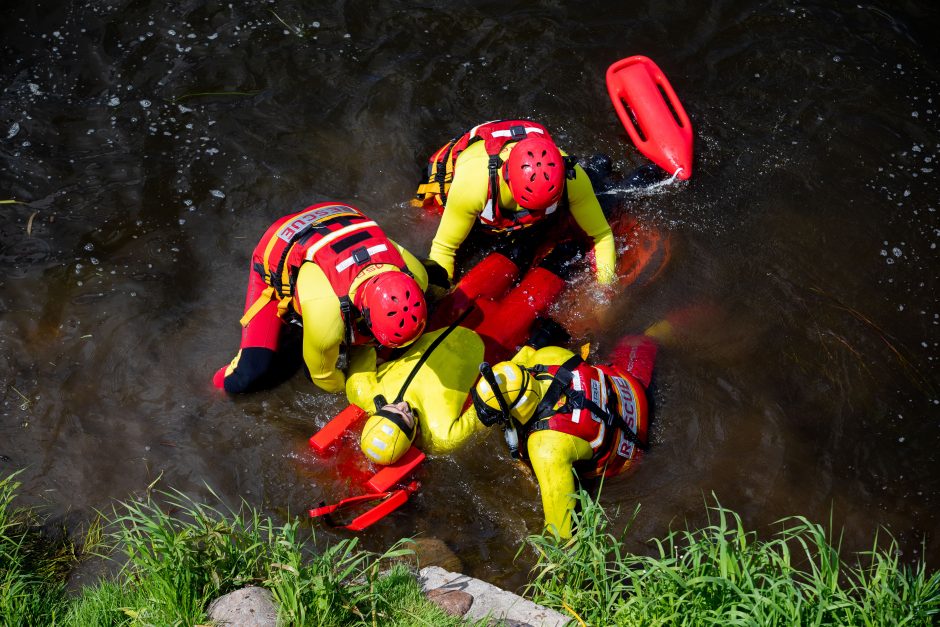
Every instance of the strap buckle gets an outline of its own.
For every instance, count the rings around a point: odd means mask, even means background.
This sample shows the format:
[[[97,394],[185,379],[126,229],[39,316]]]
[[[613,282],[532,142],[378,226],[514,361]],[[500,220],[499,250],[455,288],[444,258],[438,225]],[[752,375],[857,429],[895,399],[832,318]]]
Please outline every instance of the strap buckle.
[[[510,141],[519,141],[525,138],[527,135],[524,125],[514,125],[509,128],[510,136]]]
[[[352,251],[351,257],[355,264],[361,265],[368,261],[371,257],[366,247],[361,247]]]

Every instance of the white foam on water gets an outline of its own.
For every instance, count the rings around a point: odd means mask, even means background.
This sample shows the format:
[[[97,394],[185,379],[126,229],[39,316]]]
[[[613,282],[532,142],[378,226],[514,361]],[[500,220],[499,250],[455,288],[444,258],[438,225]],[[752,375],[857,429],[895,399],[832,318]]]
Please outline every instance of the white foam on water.
[[[622,194],[626,196],[643,197],[654,194],[667,187],[676,181],[681,170],[680,168],[669,178],[646,186],[638,187],[627,187],[615,188],[605,191],[596,193],[598,196],[603,195],[607,195]]]

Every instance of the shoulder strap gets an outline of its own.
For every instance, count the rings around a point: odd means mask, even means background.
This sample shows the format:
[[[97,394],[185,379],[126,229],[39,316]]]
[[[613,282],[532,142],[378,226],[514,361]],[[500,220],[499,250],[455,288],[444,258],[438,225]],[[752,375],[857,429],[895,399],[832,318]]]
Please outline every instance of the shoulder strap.
[[[348,364],[348,353],[352,345],[353,336],[354,312],[355,308],[350,298],[346,295],[339,298],[341,315],[344,327],[344,336],[336,366],[340,370],[344,370]]]
[[[563,160],[565,168],[566,178],[573,181],[576,177],[575,165],[577,164],[577,157],[573,155],[569,155],[564,157],[563,156]]]
[[[407,389],[422,366],[434,351],[443,341],[469,314],[474,308],[472,303],[448,328],[431,343],[418,360],[403,383],[393,403],[401,402]]]
[[[536,425],[542,425],[538,428],[547,428],[547,419],[556,413],[554,407],[563,393],[573,408],[586,409],[603,420],[610,426],[615,426],[620,429],[628,440],[643,451],[649,450],[648,444],[640,440],[636,433],[627,425],[622,416],[616,412],[611,413],[603,409],[595,403],[585,397],[584,392],[571,389],[571,382],[573,378],[573,371],[584,361],[579,355],[575,355],[559,367],[550,386],[542,400],[536,409],[531,428],[526,433],[537,430]]]
[[[583,391],[570,390],[568,394],[568,399],[574,407],[581,409],[586,409],[592,413],[605,421],[608,426],[619,428],[627,439],[643,451],[648,451],[648,444],[641,441],[638,436],[626,423],[623,418],[619,413],[606,411],[589,399],[585,398]]]
[[[574,355],[562,364],[558,369],[542,400],[537,407],[534,415],[533,420],[537,421],[555,414],[554,407],[561,395],[569,390],[573,375],[573,370],[577,368],[584,360],[578,355]]]
[[[503,164],[503,161],[497,152],[497,154],[489,155],[488,167],[489,177],[489,191],[490,199],[493,205],[493,209],[494,217],[498,215],[502,217],[503,213],[500,201],[499,176],[499,171]]]

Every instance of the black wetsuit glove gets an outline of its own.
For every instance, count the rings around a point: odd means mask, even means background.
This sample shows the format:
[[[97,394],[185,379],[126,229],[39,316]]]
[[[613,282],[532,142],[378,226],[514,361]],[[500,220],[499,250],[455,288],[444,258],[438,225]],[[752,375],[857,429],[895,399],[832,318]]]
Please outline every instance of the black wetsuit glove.
[[[427,273],[429,285],[436,286],[448,290],[452,287],[449,279],[446,270],[436,262],[430,259],[422,259],[421,262]]]
[[[539,266],[550,271],[565,280],[569,280],[579,268],[579,265],[572,262],[583,256],[585,251],[583,245],[573,240],[567,240],[558,244],[539,262]]]

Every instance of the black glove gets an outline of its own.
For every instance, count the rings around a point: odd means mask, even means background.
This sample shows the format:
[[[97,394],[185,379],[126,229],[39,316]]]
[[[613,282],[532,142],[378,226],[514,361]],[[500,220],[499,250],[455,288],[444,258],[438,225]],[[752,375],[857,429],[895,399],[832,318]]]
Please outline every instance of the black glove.
[[[550,271],[564,280],[569,280],[579,268],[578,264],[572,263],[578,258],[584,254],[584,248],[582,244],[573,240],[566,240],[558,244],[539,262],[539,266]]]
[[[527,344],[536,349],[540,349],[547,346],[558,345],[566,345],[570,340],[570,336],[563,326],[550,318],[544,318],[539,321],[538,327],[532,334]]]
[[[429,286],[434,286],[449,290],[452,286],[445,269],[436,262],[430,259],[422,259],[421,262],[427,272]]]

